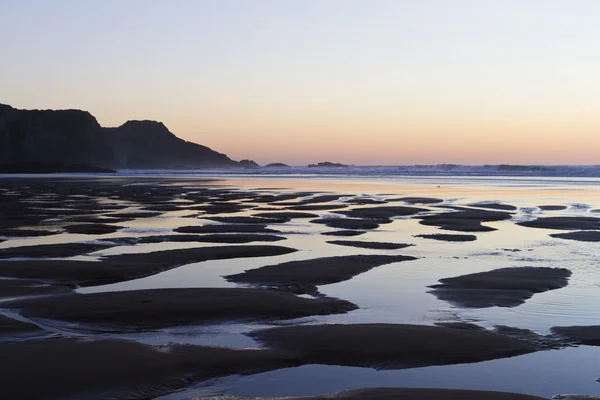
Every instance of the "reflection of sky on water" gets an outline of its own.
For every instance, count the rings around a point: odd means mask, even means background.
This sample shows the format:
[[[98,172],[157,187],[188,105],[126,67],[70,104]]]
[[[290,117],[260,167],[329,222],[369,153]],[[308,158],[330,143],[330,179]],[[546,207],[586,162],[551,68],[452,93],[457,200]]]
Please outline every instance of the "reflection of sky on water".
[[[506,325],[547,333],[550,327],[557,325],[596,325],[600,319],[600,273],[596,267],[600,243],[587,243],[549,238],[550,230],[521,227],[510,221],[483,223],[499,230],[476,234],[478,240],[466,243],[442,242],[413,236],[418,234],[449,233],[408,218],[401,218],[350,240],[410,243],[416,245],[400,250],[372,250],[332,245],[325,242],[337,238],[319,234],[333,229],[301,219],[282,225],[274,224],[269,227],[282,231],[287,240],[268,244],[292,247],[300,251],[282,256],[210,261],[186,265],[148,277],[114,284],[79,289],[81,293],[170,287],[235,287],[222,276],[281,262],[337,255],[366,254],[402,254],[416,256],[418,260],[396,263],[374,268],[347,281],[319,287],[321,293],[353,302],[362,308],[344,315],[318,316],[293,321],[299,323],[361,323],[376,322],[430,324],[441,321],[472,321],[483,326]],[[257,396],[307,395],[333,392],[350,387],[383,386],[436,387],[502,390],[546,396],[570,392],[593,394],[600,392],[600,384],[594,381],[600,375],[599,348],[578,347],[474,364],[389,371],[331,366],[306,366],[239,378],[224,378],[213,388],[221,388],[234,395]],[[481,201],[498,201],[520,207],[513,220],[531,219],[541,216],[593,215],[588,210],[600,207],[600,191],[587,180],[531,179],[415,178],[399,183],[392,179],[375,181],[356,178],[333,180],[244,177],[220,182],[241,189],[284,187],[300,190],[331,191],[388,197],[411,196],[432,196],[453,199],[451,204],[460,205]],[[544,266],[569,268],[573,274],[567,287],[535,295],[523,305],[513,308],[459,309],[426,292],[438,279],[511,266]],[[243,334],[265,325],[234,323],[214,326],[169,328],[158,332],[129,334],[123,336],[152,344],[175,342],[242,347],[254,347],[257,343]],[[162,216],[118,223],[128,229],[108,235],[102,235],[102,239],[170,234],[175,227],[186,225],[201,225],[209,222],[200,218],[188,218],[189,212],[165,212]],[[133,246],[119,246],[97,252],[93,256],[219,245],[223,244],[166,242]],[[0,247],[93,240],[100,238],[87,235],[60,234],[54,236],[13,240],[0,244]],[[570,208],[560,211],[541,211],[536,206],[543,204],[565,204]],[[310,211],[323,216],[335,216],[333,211]],[[234,215],[251,215],[257,211],[247,210]],[[434,185],[443,181],[442,188]]]
[[[349,388],[374,387],[418,387],[506,391],[548,397],[558,393],[599,394],[600,384],[595,381],[599,374],[600,360],[600,348],[580,347],[554,351],[546,351],[505,359],[488,361],[482,363],[427,367],[401,370],[381,371],[365,368],[313,365],[268,372],[262,374],[232,379],[231,387],[226,393],[239,396],[300,396],[330,393]]]

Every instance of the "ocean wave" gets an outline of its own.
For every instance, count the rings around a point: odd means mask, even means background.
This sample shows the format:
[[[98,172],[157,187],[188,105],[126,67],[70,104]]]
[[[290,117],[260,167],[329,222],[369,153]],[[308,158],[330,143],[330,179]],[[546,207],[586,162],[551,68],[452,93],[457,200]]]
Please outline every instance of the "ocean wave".
[[[219,169],[183,170],[119,170],[119,174],[128,175],[190,175],[219,174],[228,175],[232,174],[247,175],[296,175],[309,176],[332,175],[367,176],[476,176],[484,177],[488,176],[531,177],[571,177],[600,178],[600,165],[585,165],[581,166],[569,165],[514,165],[510,164],[480,165],[438,164],[434,165],[369,166],[325,167],[305,167],[263,168],[247,169],[241,168]]]

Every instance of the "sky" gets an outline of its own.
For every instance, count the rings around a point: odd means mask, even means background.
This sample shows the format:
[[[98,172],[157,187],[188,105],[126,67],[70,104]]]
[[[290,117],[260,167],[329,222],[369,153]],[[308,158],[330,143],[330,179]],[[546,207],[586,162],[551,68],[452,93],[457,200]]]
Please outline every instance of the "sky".
[[[283,162],[296,166],[325,160],[360,165],[455,164],[600,164],[600,0],[127,0],[0,0],[0,102],[24,109],[83,109],[92,113],[102,126],[118,126],[131,119],[161,120],[176,136],[211,147],[236,159],[252,159],[261,164]]]

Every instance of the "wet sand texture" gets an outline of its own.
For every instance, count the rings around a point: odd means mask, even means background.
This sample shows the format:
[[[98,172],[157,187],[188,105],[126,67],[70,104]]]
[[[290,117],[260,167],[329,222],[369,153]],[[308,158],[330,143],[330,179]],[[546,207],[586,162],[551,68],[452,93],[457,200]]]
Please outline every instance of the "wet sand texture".
[[[287,220],[285,220],[274,218],[264,218],[240,216],[224,216],[220,217],[205,217],[207,219],[218,222],[229,224],[279,224],[287,222]]]
[[[282,205],[290,205],[294,206],[301,205],[308,205],[324,203],[334,202],[338,200],[343,197],[349,197],[352,195],[344,194],[327,194],[323,195],[319,195],[308,198],[300,201],[293,202],[279,203]]]
[[[436,204],[441,203],[445,200],[439,198],[419,197],[404,197],[400,198],[390,199],[387,201],[401,201],[410,204]]]
[[[600,242],[600,231],[575,231],[577,232],[572,232],[556,234],[552,234],[549,236],[556,238],[571,240],[586,242]]]
[[[600,346],[600,324],[595,326],[578,326],[552,327],[551,332],[572,340],[580,344],[598,346]]]
[[[358,389],[346,390],[330,395],[303,397],[286,397],[287,400],[327,400],[336,399],[359,400],[544,400],[543,398],[527,395],[503,392],[460,390],[442,389],[400,388],[366,388],[364,389]],[[257,398],[250,399],[242,398],[226,398],[229,400],[262,400]],[[219,397],[214,400],[221,400]]]
[[[315,299],[302,298],[289,293],[271,290],[232,288],[191,288],[189,289],[158,289],[82,294],[75,293],[42,299],[27,299],[10,302],[5,306],[16,309],[20,307],[22,316],[33,318],[41,318],[73,322],[138,329],[147,329],[180,325],[189,325],[236,320],[251,320],[288,319],[316,315],[323,315],[344,313],[358,308],[353,304],[343,300],[325,298]]]
[[[65,230],[70,233],[80,234],[97,235],[101,235],[106,234],[113,233],[124,227],[120,226],[110,225],[96,223],[94,224],[84,224],[72,225],[65,227]]]
[[[474,241],[478,238],[474,235],[449,234],[422,234],[420,235],[416,235],[413,237],[419,237],[423,238],[436,240],[440,241],[455,242],[467,242]]]
[[[294,326],[255,331],[249,335],[269,347],[287,352],[306,363],[366,367],[378,369],[398,369],[437,365],[444,365],[476,362],[519,355],[533,352],[538,349],[534,345],[508,337],[489,332],[462,330],[431,326],[392,324],[355,324],[353,325],[316,325]]]
[[[343,237],[358,236],[363,234],[366,232],[355,230],[337,230],[339,231],[321,232],[322,235],[331,236],[338,236]]]
[[[326,257],[306,260],[292,261],[279,264],[265,266],[260,268],[248,270],[242,273],[226,276],[227,280],[232,282],[282,286],[296,286],[301,293],[303,287],[306,293],[314,292],[315,286],[340,282],[350,279],[354,276],[379,266],[396,262],[414,260],[415,257],[396,255],[354,255],[347,256]]]
[[[269,245],[242,245],[238,246],[216,246],[160,251],[145,253],[116,255],[107,257],[100,262],[92,262],[69,260],[40,260],[6,261],[0,262],[0,276],[16,278],[34,278],[48,280],[55,283],[85,286],[118,282],[148,276],[183,265],[202,261],[254,257],[262,257],[288,254],[297,251],[291,248]]]
[[[346,215],[347,217],[378,220],[380,221],[385,220],[389,220],[394,217],[407,216],[413,215],[419,212],[428,210],[422,208],[401,206],[381,206],[377,207],[368,207],[356,208],[346,211],[339,211],[335,213]]]
[[[0,236],[5,237],[35,237],[48,236],[53,235],[59,233],[58,231],[50,230],[45,230],[23,229],[0,229]]]
[[[150,236],[140,237],[137,241],[137,243],[145,243],[180,242],[229,243],[271,242],[286,240],[285,237],[270,235],[246,234],[220,234],[194,235],[180,234],[178,235]]]
[[[19,257],[26,258],[36,258],[40,257],[59,258],[66,258],[89,253],[109,248],[115,246],[107,243],[100,244],[82,243],[66,243],[64,244],[54,244],[38,245],[24,246],[0,249],[0,259],[15,258]]]
[[[72,285],[63,286],[57,285],[49,285],[41,281],[26,279],[0,279],[0,298],[5,297],[32,295],[43,295],[64,292],[72,291]]]
[[[539,208],[539,209],[547,211],[555,211],[564,210],[568,207],[561,205],[542,205],[537,207]]]
[[[42,330],[36,325],[29,323],[17,320],[0,314],[0,335],[9,335],[30,333],[41,332]]]
[[[536,293],[565,287],[571,274],[569,270],[561,268],[531,267],[517,267],[513,268],[503,268],[490,271],[459,276],[452,278],[441,279],[439,284],[429,286],[435,290],[428,292],[433,294],[440,299],[447,301],[460,307],[471,308],[484,308],[496,306],[503,307],[514,307],[522,304]]]
[[[254,214],[253,217],[264,218],[272,218],[287,221],[294,219],[318,218],[318,215],[316,214],[304,212],[284,211],[274,211],[272,212],[265,212]]]
[[[379,205],[388,203],[388,200],[381,199],[365,198],[353,198],[344,202],[347,204],[352,205],[370,205],[379,204]]]
[[[375,229],[379,227],[379,225],[377,222],[370,220],[357,219],[341,218],[320,218],[309,221],[312,223],[322,224],[332,228],[341,229],[355,229],[359,230],[368,229]]]
[[[339,205],[333,204],[305,204],[303,205],[290,206],[286,207],[287,210],[304,211],[322,211],[337,210],[347,208],[347,205],[343,204]]]
[[[463,330],[487,331],[486,330],[485,328],[480,326],[473,323],[465,322],[439,322],[434,324],[437,326],[462,330]]]
[[[237,203],[224,203],[214,202],[210,204],[201,205],[186,207],[187,210],[193,210],[202,211],[206,214],[236,213],[243,211],[247,209],[252,208],[252,206],[245,205]]]
[[[105,215],[109,217],[122,218],[130,219],[145,218],[151,218],[156,217],[162,215],[162,213],[160,212],[146,212],[136,211],[132,211],[130,212],[122,212],[109,214]]]
[[[569,230],[574,230],[579,229],[583,230],[596,229],[600,229],[600,218],[594,217],[544,217],[531,221],[518,222],[518,225],[528,227],[548,229]]]
[[[495,210],[513,211],[518,209],[516,207],[512,205],[499,203],[473,203],[468,205],[471,207]]]
[[[71,233],[80,233],[85,234],[83,231],[88,227],[93,224],[100,224],[102,225],[112,223],[120,223],[130,221],[135,218],[113,218],[109,216],[81,216],[79,217],[64,219],[62,219],[66,222],[72,223],[85,223],[86,225],[82,227],[79,225],[71,225],[67,231]],[[89,230],[90,234],[99,234],[110,233],[111,228],[108,228],[112,225],[109,225],[104,228],[100,227],[93,227]],[[77,229],[82,230],[82,232],[78,232]],[[96,232],[93,230],[96,229]]]
[[[195,233],[199,234],[204,233],[280,233],[280,231],[268,228],[264,225],[255,225],[233,224],[208,224],[210,225],[196,226],[185,226],[174,229],[175,232],[184,233]]]
[[[436,226],[441,229],[468,232],[486,232],[496,230],[493,228],[481,225],[482,222],[489,222],[510,219],[512,215],[506,212],[483,210],[469,210],[457,207],[457,211],[421,217],[420,223],[424,225]]]
[[[381,250],[390,250],[401,249],[412,246],[411,244],[398,243],[384,242],[372,242],[362,241],[340,240],[336,240],[332,241],[327,241],[327,243],[332,244],[352,247],[372,249]]]
[[[50,400],[84,398],[147,399],[182,389],[195,382],[215,377],[233,374],[250,374],[295,365],[294,361],[288,357],[269,350],[238,350],[198,346],[172,346],[162,349],[134,342],[118,340],[93,340],[54,339],[41,341],[6,344],[0,344],[0,355],[2,362],[0,368],[0,386],[4,399]]]

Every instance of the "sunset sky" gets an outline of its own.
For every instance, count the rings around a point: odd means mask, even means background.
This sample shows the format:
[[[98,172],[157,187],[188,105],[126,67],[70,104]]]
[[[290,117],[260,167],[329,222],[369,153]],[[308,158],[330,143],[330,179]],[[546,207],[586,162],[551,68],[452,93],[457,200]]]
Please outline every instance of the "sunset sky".
[[[177,136],[209,146],[235,159],[250,158],[260,163],[281,162],[298,165],[326,160],[354,164],[377,165],[439,163],[600,164],[600,0],[99,0],[0,0],[0,102],[19,108],[80,108],[91,112],[103,126],[118,126],[130,119],[161,120]]]

